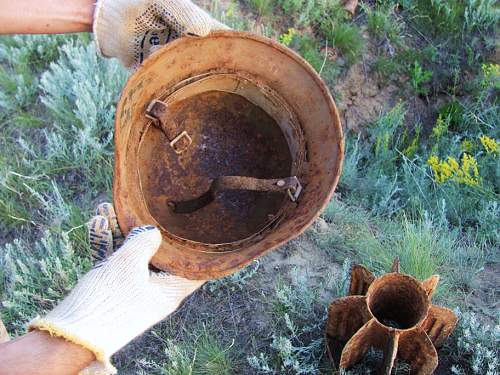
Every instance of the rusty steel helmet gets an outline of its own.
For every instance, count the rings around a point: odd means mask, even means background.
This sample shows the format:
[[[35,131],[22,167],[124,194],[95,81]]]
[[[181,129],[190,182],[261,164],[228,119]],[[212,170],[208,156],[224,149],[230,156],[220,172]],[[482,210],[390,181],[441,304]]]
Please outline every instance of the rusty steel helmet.
[[[225,276],[243,267],[257,257],[299,235],[313,222],[330,199],[339,178],[343,156],[343,138],[338,112],[326,86],[310,65],[294,52],[267,38],[242,32],[218,30],[205,37],[184,37],[171,43],[154,53],[128,80],[117,108],[115,127],[115,153],[114,202],[119,224],[125,234],[135,226],[153,223],[162,231],[162,245],[150,263],[157,268],[191,279],[207,279]]]

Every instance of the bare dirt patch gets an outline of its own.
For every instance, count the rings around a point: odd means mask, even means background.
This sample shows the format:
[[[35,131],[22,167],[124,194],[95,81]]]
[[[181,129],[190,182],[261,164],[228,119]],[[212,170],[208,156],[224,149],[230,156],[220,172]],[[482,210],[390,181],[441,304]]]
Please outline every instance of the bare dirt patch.
[[[498,312],[500,309],[500,265],[496,264],[489,264],[491,265],[486,265],[483,271],[479,273],[473,282],[471,292],[467,298],[466,302],[472,312],[473,311],[485,322],[489,324],[495,324],[497,320]]]
[[[380,114],[390,110],[397,102],[396,93],[398,89],[395,85],[391,84],[381,86],[377,79],[369,74],[367,65],[363,62],[352,66],[334,87],[334,91],[341,94],[336,99],[337,104],[341,113],[341,121],[345,128],[359,132],[362,127],[378,118]]]

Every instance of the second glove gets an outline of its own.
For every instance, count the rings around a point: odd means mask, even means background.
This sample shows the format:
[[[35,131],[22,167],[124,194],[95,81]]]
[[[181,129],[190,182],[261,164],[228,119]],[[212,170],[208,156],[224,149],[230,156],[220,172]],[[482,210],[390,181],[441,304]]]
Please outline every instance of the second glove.
[[[98,50],[105,57],[114,57],[119,59],[125,67],[134,69],[157,48],[180,36],[190,34],[201,36],[207,35],[211,30],[226,29],[227,27],[213,18],[207,13],[189,0],[99,0],[96,5],[93,27]]]

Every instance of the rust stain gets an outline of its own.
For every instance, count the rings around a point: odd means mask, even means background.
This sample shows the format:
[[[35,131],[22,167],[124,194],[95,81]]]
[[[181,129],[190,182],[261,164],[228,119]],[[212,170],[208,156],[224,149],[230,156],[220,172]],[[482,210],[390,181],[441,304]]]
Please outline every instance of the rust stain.
[[[332,364],[343,369],[348,369],[360,361],[371,347],[383,351],[380,373],[390,375],[396,359],[401,358],[410,364],[412,374],[427,375],[432,374],[438,364],[438,358],[436,347],[440,347],[456,326],[457,316],[447,308],[436,306],[431,303],[431,298],[439,279],[437,275],[421,282],[410,276],[399,272],[399,261],[395,260],[393,267],[393,271],[377,278],[363,266],[355,265],[352,270],[349,292],[350,296],[334,300],[329,307],[326,329],[326,341],[328,353]]]

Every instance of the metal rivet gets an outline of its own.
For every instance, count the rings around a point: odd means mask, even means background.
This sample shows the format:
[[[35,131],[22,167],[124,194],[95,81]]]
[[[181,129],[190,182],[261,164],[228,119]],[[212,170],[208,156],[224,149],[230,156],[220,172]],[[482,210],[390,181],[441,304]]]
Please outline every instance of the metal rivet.
[[[284,180],[280,180],[275,184],[279,187],[281,187],[285,186],[285,182]]]

